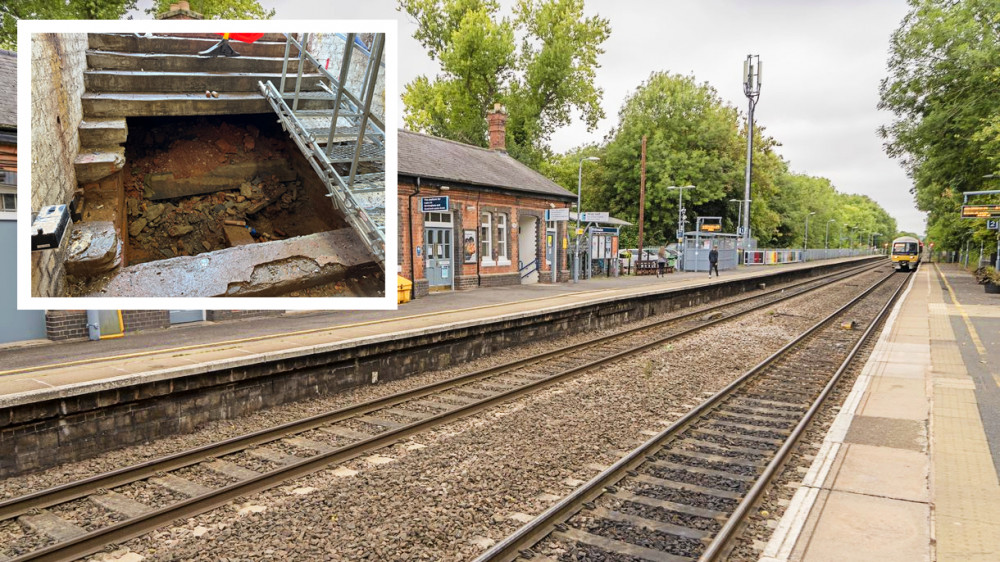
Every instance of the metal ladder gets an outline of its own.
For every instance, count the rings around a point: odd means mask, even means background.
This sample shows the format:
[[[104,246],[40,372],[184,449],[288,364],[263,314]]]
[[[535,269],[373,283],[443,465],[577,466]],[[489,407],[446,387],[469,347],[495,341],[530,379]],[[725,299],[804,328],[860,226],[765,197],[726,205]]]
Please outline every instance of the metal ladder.
[[[347,33],[339,76],[334,76],[305,49],[309,34],[303,34],[299,41],[290,33],[286,35],[286,45],[280,85],[276,87],[271,81],[258,83],[262,93],[275,111],[282,125],[316,172],[324,181],[330,198],[375,257],[381,268],[385,271],[385,128],[383,122],[370,112],[379,69],[382,62],[385,39],[384,34],[376,34],[370,51],[355,44],[355,34]],[[351,92],[347,84],[351,60],[355,50],[369,58],[359,92]],[[301,92],[302,79],[306,62],[321,75],[320,92]],[[286,92],[289,62],[293,46],[298,54],[294,92]],[[298,109],[302,99],[330,101],[332,107],[321,109]],[[362,163],[371,168],[367,173],[358,173]]]

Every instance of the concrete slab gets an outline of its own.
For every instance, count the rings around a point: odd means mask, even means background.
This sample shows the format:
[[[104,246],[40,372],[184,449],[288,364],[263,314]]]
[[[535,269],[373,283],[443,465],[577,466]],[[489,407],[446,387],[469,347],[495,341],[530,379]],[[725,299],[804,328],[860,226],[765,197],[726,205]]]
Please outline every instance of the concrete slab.
[[[273,160],[249,161],[219,166],[203,175],[178,178],[171,172],[150,174],[146,176],[144,196],[152,200],[170,199],[239,188],[241,184],[250,180],[257,176],[275,177],[281,182],[287,182],[296,179],[297,175],[288,162],[281,159],[271,159]]]
[[[917,451],[925,451],[927,442],[925,423],[917,420],[886,418],[856,415],[853,420],[845,438],[844,442],[849,443],[906,449]]]
[[[197,92],[185,93],[84,93],[81,97],[83,112],[88,118],[101,117],[204,115],[225,115],[273,112],[272,108],[260,93],[246,92],[219,92],[219,98],[206,98],[203,90]],[[324,99],[308,99],[300,99],[299,107],[303,109],[325,109],[332,105],[331,101]]]
[[[837,491],[820,492],[819,503],[823,508],[814,531],[800,556],[792,557],[806,562],[840,562],[849,561],[910,562],[931,561],[929,527],[930,509],[927,504],[910,502]]]
[[[125,163],[124,148],[120,146],[110,146],[108,147],[88,149],[80,152],[74,161],[77,182],[82,184],[98,181],[122,169]]]
[[[930,500],[928,487],[929,459],[924,452],[885,447],[854,444],[849,444],[842,449],[843,459],[835,476],[831,488],[838,491],[916,502],[926,502]]]
[[[81,122],[79,128],[80,143],[82,147],[88,148],[123,144],[127,138],[127,125],[125,119],[118,118],[116,119],[88,119]]]
[[[103,297],[208,297],[231,296],[269,296],[338,280],[346,276],[349,269],[373,262],[373,257],[369,255],[355,233],[348,228],[284,240],[233,247],[196,256],[184,256],[125,267],[100,292],[88,296]]]
[[[923,378],[910,377],[904,378],[881,375],[873,380],[869,394],[864,399],[859,411],[859,415],[877,418],[887,418],[913,420],[924,422],[928,419],[929,402],[926,395],[926,384]]]

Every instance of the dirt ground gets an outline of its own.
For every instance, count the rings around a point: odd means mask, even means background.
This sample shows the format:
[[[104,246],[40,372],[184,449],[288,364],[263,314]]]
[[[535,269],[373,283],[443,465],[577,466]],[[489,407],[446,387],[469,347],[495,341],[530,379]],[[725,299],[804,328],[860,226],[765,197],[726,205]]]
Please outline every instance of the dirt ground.
[[[228,115],[225,121],[211,117],[181,120],[162,120],[147,126],[130,124],[130,137],[138,140],[127,145],[124,181],[129,233],[125,256],[128,265],[178,256],[193,255],[229,247],[224,231],[226,223],[245,228],[256,242],[277,240],[345,227],[333,209],[315,204],[320,194],[306,193],[302,181],[280,182],[276,176],[250,178],[232,189],[206,194],[156,201],[144,197],[149,174],[171,172],[176,179],[202,176],[223,165],[288,158],[288,150],[294,149],[282,131],[269,120],[235,119]]]

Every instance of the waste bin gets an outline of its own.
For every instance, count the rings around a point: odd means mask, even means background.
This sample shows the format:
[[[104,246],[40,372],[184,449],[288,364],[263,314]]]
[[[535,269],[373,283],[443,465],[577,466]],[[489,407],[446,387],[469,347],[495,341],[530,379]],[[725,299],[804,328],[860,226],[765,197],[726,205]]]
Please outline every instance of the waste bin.
[[[401,276],[397,276],[397,305],[411,301],[412,287],[412,282],[409,280]]]

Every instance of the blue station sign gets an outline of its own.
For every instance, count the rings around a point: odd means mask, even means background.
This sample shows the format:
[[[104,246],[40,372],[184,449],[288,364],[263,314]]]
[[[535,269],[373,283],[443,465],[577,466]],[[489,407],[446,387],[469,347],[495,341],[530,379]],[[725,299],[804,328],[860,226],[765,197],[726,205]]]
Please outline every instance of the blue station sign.
[[[422,197],[420,200],[420,208],[421,212],[441,212],[450,210],[449,201],[449,196],[433,196],[431,197]]]

